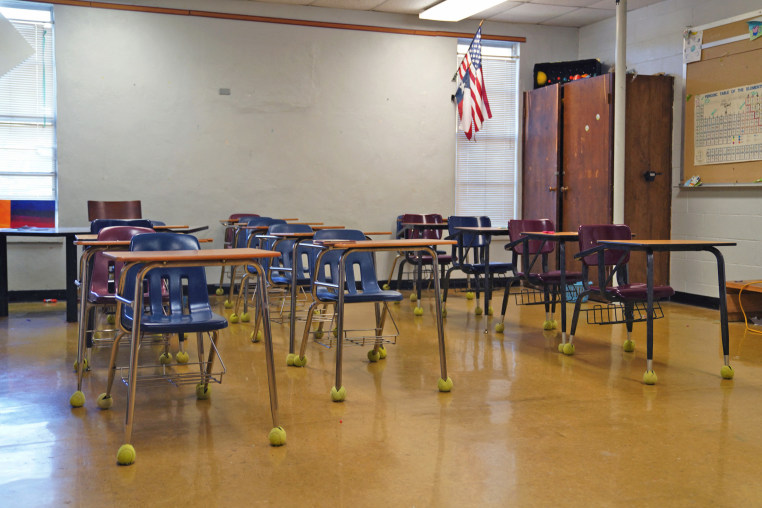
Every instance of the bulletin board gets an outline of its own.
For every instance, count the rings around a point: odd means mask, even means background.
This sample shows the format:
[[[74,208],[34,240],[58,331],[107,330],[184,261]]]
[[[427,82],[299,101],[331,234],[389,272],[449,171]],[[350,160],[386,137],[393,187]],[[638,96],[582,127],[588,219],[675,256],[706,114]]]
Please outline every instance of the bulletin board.
[[[696,60],[685,65],[685,103],[683,177],[684,185],[694,176],[700,177],[701,184],[749,185],[762,185],[762,63],[762,36],[753,40],[749,29],[762,21],[762,10],[746,15],[691,29],[691,36],[702,38],[698,44],[701,50],[693,53]],[[690,43],[686,42],[686,55]]]

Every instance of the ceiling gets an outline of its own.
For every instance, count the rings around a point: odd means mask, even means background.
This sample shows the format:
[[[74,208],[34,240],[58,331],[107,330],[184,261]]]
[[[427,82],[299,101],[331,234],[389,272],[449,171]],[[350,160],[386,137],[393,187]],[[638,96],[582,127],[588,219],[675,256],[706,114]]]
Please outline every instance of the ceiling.
[[[521,23],[571,27],[582,27],[606,19],[615,17],[616,0],[510,0],[468,19],[484,20],[511,23]],[[416,15],[442,0],[256,0],[263,2],[270,3],[380,12],[388,13]],[[627,7],[629,12],[664,0],[627,0]]]

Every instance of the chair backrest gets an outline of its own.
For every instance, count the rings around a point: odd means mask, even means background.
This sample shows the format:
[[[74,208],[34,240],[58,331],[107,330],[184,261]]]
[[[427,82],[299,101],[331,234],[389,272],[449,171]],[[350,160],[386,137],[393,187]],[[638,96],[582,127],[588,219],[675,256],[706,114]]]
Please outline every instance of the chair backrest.
[[[441,214],[426,214],[424,217],[424,222],[428,224],[443,224],[444,220]],[[442,239],[442,229],[426,229],[423,233],[423,237],[429,239]]]
[[[405,223],[421,223],[425,222],[424,215],[420,214],[409,214],[407,213],[402,215],[399,223],[403,228]],[[422,238],[422,230],[415,228],[410,228],[405,230],[403,237],[407,239],[417,239]]]
[[[100,201],[90,200],[87,202],[88,210],[88,220],[91,221],[97,219],[142,219],[141,200],[121,201]]]
[[[94,256],[92,266],[90,289],[92,293],[102,296],[115,294],[115,281],[118,281],[124,263],[117,263],[105,257],[102,252],[97,252]],[[154,233],[153,229],[143,227],[129,226],[110,226],[99,230],[97,239],[100,241],[128,241],[138,234]]]
[[[90,233],[97,234],[104,228],[116,226],[126,226],[146,228],[151,228],[155,225],[154,221],[146,219],[93,219],[90,224]]]
[[[274,258],[270,260],[270,267],[280,267],[291,268],[294,266],[293,259],[293,247],[296,241],[293,239],[281,239],[278,241],[274,241],[272,248],[282,255],[278,258]],[[308,225],[304,224],[289,224],[284,222],[270,225],[268,229],[268,234],[283,233],[308,233],[312,232],[312,228]],[[297,258],[296,268],[298,277],[303,278],[310,276],[309,268],[310,264],[303,259],[303,254],[310,255],[306,249],[302,248],[297,253]]]
[[[484,235],[459,231],[457,227],[488,227],[490,223],[489,217],[466,216],[450,216],[448,219],[448,233],[458,241],[457,247],[462,248],[476,248],[481,247],[487,244]]]
[[[579,226],[579,244],[580,252],[597,246],[599,240],[628,240],[632,238],[630,227],[626,225],[618,225],[605,224],[601,225],[583,225]],[[630,260],[629,251],[613,249],[606,249],[604,256],[604,265],[609,266],[614,265],[620,262],[626,263]],[[586,266],[598,266],[598,254],[592,254],[583,258],[582,261]]]
[[[144,313],[153,315],[172,314],[189,314],[195,312],[211,312],[208,296],[207,282],[204,267],[178,267],[156,268],[146,273],[144,292]],[[176,233],[147,233],[134,236],[131,241],[130,251],[181,250],[200,250],[197,238],[191,235]],[[135,289],[135,278],[142,265],[130,267],[125,278],[125,287],[121,293],[131,298]],[[131,327],[132,311],[131,305],[123,305],[122,323],[127,328]]]
[[[378,283],[374,258],[371,252],[352,252],[345,258],[346,268],[346,284],[345,289],[349,295],[353,295],[359,293],[358,286],[364,294],[381,291]],[[330,281],[337,282],[339,274],[339,261],[344,251],[340,250],[333,250],[324,254],[321,260],[321,265],[317,267],[317,280],[323,282]],[[323,230],[315,232],[314,241],[331,240],[362,241],[366,239],[365,235],[362,231],[349,229],[337,229],[333,230]]]
[[[261,216],[259,214],[249,213],[234,213],[229,216],[229,219],[232,221],[247,222],[249,218],[257,217]],[[233,240],[234,232],[234,228],[230,227],[226,227],[225,230],[224,243],[229,246]]]
[[[522,232],[551,231],[555,231],[554,226],[552,221],[548,219],[525,219],[520,220],[510,220],[508,225],[510,241],[513,242],[522,238]],[[555,246],[555,242],[543,242],[539,240],[530,240],[528,243],[528,251],[526,254],[532,255],[539,254],[547,254],[553,251]],[[513,247],[513,251],[518,255],[524,255],[524,244],[520,243]]]

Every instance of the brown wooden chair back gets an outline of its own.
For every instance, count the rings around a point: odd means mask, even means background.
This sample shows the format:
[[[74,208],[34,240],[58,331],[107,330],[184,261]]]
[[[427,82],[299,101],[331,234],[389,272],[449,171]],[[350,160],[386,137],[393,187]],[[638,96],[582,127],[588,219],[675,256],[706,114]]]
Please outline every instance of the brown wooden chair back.
[[[88,220],[92,221],[96,219],[142,219],[141,200],[123,201],[98,201],[90,200],[87,202],[88,210]]]

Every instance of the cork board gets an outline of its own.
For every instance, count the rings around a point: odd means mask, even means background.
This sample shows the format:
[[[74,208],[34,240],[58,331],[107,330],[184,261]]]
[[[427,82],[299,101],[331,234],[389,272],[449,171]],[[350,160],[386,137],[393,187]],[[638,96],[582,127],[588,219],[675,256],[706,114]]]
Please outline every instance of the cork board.
[[[750,41],[747,21],[760,18],[760,13],[756,12],[741,20],[737,19],[725,24],[719,23],[703,31],[701,60],[686,65],[685,87],[686,91],[684,134],[683,183],[696,174],[705,184],[753,184],[762,177],[762,64],[762,37]]]

